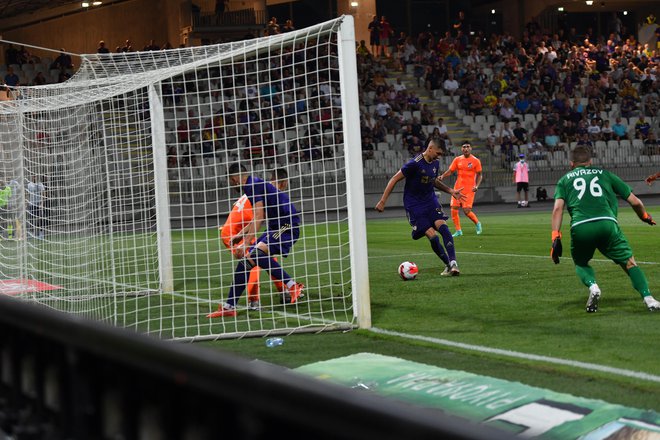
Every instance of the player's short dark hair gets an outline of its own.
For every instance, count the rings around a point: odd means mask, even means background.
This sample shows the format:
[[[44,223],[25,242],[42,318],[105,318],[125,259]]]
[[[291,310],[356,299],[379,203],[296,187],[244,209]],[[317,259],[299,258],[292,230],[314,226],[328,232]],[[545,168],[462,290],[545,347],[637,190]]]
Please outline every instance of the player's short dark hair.
[[[228,171],[228,175],[234,175],[246,172],[246,170],[247,170],[245,166],[239,163],[234,163],[229,166]]]
[[[275,181],[283,180],[288,178],[288,173],[286,169],[284,168],[278,168],[273,171],[272,175],[271,180],[277,180]]]
[[[463,142],[461,146],[463,147],[464,146],[470,146],[471,148],[471,144],[470,142],[466,140],[466,141]]]
[[[571,154],[571,158],[572,162],[577,163],[583,164],[588,162],[592,159],[592,154],[590,148],[584,145],[578,145],[572,150]]]
[[[438,136],[431,136],[427,139],[426,146],[427,149],[431,142],[434,142],[439,148],[444,149],[445,147],[445,140]]]

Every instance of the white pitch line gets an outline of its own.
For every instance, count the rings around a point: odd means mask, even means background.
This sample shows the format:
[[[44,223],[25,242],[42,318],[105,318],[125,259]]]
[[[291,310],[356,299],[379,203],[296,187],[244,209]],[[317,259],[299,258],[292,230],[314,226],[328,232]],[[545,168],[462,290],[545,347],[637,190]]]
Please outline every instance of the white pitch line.
[[[596,364],[565,359],[539,355],[525,353],[476,345],[457,342],[424,336],[402,333],[373,327],[367,330],[376,333],[408,339],[416,340],[473,351],[492,354],[521,359],[537,361],[579,368],[594,371],[598,371],[631,378],[640,379],[653,382],[660,383],[660,376],[642,372],[630,370]]]
[[[457,251],[456,254],[487,256],[507,257],[526,258],[548,259],[550,261],[549,255],[537,255],[521,254],[499,253],[479,252],[461,251]],[[407,258],[410,257],[410,254],[391,254],[387,257]],[[638,264],[653,265],[658,265],[660,262],[652,262],[635,260]],[[434,255],[434,252],[421,251],[423,252],[416,252],[415,255]],[[602,259],[594,258],[590,261],[601,262],[612,262],[608,259]],[[380,259],[384,257],[383,256],[370,256],[369,259]],[[570,261],[570,257],[565,257]]]

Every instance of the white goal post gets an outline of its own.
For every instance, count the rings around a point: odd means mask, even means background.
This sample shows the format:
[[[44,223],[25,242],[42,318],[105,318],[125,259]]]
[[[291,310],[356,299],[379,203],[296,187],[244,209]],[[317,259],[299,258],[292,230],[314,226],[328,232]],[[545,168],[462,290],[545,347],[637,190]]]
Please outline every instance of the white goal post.
[[[66,83],[11,89],[0,103],[0,189],[13,184],[11,203],[0,207],[0,292],[62,311],[104,321],[167,339],[200,340],[344,329],[371,326],[354,26],[352,16],[343,17],[293,32],[238,42],[163,51],[83,55],[79,70]],[[280,168],[288,172],[288,196],[302,217],[300,238],[286,257],[277,260],[295,281],[305,283],[304,297],[294,304],[280,304],[280,291],[262,269],[259,284],[259,310],[247,310],[247,291],[239,299],[236,317],[206,318],[227,298],[237,260],[222,242],[219,231],[241,192],[229,186],[227,170],[233,162],[245,166],[250,174],[268,181]]]

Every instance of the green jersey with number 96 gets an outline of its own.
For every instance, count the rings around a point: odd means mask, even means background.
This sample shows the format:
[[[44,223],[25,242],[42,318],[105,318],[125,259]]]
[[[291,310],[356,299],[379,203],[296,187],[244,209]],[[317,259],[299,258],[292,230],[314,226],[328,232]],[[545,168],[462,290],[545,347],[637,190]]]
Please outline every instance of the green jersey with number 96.
[[[618,204],[618,195],[626,200],[632,191],[630,187],[614,173],[599,168],[579,166],[560,178],[556,186],[554,198],[564,200],[567,210],[571,217],[571,227],[587,222],[602,220],[608,220],[617,222]]]

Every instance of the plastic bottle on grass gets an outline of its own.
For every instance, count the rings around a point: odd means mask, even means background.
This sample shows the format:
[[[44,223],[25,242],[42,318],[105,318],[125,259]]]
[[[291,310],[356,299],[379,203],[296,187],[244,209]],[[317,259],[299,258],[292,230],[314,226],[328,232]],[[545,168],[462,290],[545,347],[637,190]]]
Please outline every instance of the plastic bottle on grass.
[[[277,337],[273,337],[275,338],[268,338],[266,341],[266,346],[270,348],[280,346],[282,345],[284,341],[283,338]]]

